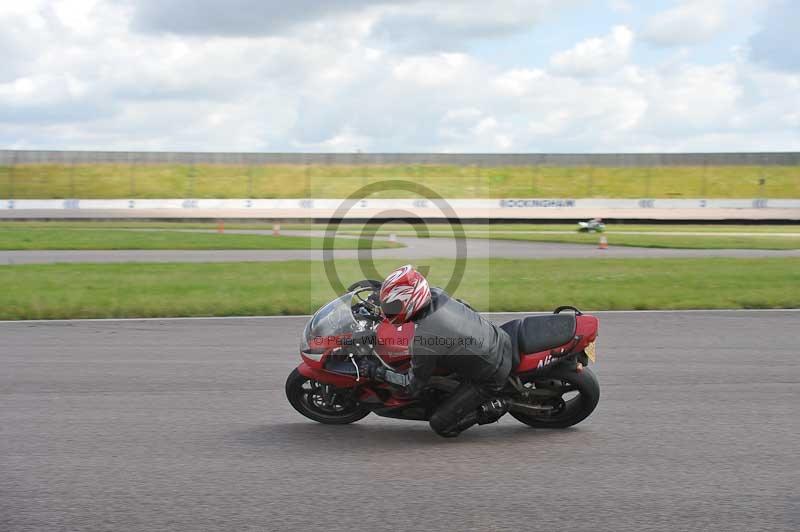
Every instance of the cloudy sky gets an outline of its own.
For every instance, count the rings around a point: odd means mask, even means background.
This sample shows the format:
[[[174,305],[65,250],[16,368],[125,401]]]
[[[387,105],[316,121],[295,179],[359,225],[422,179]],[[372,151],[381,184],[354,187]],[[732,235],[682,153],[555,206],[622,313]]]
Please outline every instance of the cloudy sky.
[[[0,148],[232,151],[549,152],[745,151],[800,150],[800,0],[383,0],[28,0],[0,2]]]

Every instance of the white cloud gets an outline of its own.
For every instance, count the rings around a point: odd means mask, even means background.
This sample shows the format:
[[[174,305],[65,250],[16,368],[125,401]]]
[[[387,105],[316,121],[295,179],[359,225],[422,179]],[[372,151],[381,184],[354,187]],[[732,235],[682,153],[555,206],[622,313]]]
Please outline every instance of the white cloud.
[[[323,152],[347,152],[351,153],[364,152],[369,152],[373,146],[373,139],[367,136],[359,134],[350,126],[345,126],[331,137],[318,142],[305,143],[301,142],[296,142],[295,147],[304,151]]]
[[[311,24],[367,11],[374,6],[384,7],[403,0],[338,0],[334,2],[327,0],[295,0],[288,2],[281,0],[229,0],[222,2],[215,0],[119,0],[129,2],[132,12],[132,25],[136,31],[155,34],[162,34],[243,37],[274,36],[290,34],[294,29]],[[412,3],[417,0],[406,0]]]
[[[731,7],[726,0],[682,0],[677,6],[649,17],[641,38],[661,46],[682,46],[705,42],[726,27],[726,13]]]
[[[425,50],[450,50],[463,48],[465,44],[473,41],[517,34],[529,31],[559,12],[584,3],[584,0],[496,0],[489,2],[482,0],[424,0],[413,2],[392,4],[374,11],[375,22],[372,28],[372,35],[385,45],[392,48],[418,51]]]
[[[753,60],[760,64],[780,70],[800,72],[800,39],[798,39],[798,28],[800,28],[800,4],[795,0],[771,0],[769,4],[761,27],[750,40],[750,55]]]
[[[418,56],[406,58],[399,60],[392,70],[395,79],[428,87],[442,86],[451,83],[455,76],[464,75],[466,70],[474,67],[468,55],[453,53],[443,53],[432,56]]]
[[[625,26],[615,26],[609,35],[597,38],[591,38],[581,41],[572,48],[555,54],[551,58],[550,63],[553,69],[561,73],[586,76],[607,74],[627,63],[634,40],[634,33]]]
[[[669,134],[674,131],[682,134],[706,130],[728,129],[733,126],[736,115],[740,113],[738,102],[743,93],[737,78],[739,73],[735,65],[729,64],[708,67],[702,66],[683,65],[668,73],[653,71],[644,76],[643,91],[650,101],[658,101],[659,105],[651,106],[643,124],[645,130]]]
[[[510,123],[502,123],[497,117],[486,114],[476,108],[466,108],[447,112],[441,120],[439,126],[438,134],[443,143],[442,151],[451,152],[478,152],[483,151],[502,152],[511,150],[514,146],[514,126]]]
[[[485,0],[336,0],[295,0],[288,2],[281,0],[230,0],[226,2],[215,0],[126,0],[131,2],[134,28],[145,33],[168,33],[180,35],[229,36],[287,36],[316,24],[324,26],[345,16],[366,23],[375,38],[389,46],[417,50],[452,50],[477,39],[507,35],[526,31],[553,13],[583,3],[584,0],[494,0],[488,4]]]
[[[800,102],[800,74],[790,69],[770,70],[742,59],[695,64],[691,53],[679,54],[667,65],[635,64],[637,41],[629,28],[619,25],[604,36],[586,39],[546,61],[528,61],[523,49],[509,66],[492,60],[486,50],[407,49],[375,37],[376,22],[433,13],[434,3],[421,0],[402,10],[396,3],[327,15],[273,34],[213,36],[131,31],[132,9],[130,3],[68,0],[79,4],[17,3],[0,3],[0,46],[9,53],[0,64],[0,146],[38,148],[276,151],[320,150],[325,151],[637,151],[794,149],[797,145]],[[447,28],[445,43],[462,42],[458,35],[471,29],[484,38],[537,28],[536,21],[547,20],[551,2],[532,3],[532,11],[513,17],[520,4],[503,1],[495,12],[475,3],[462,13],[448,1],[435,17],[436,28]]]
[[[610,8],[614,11],[618,12],[627,13],[633,10],[633,5],[627,0],[609,0],[608,3]]]
[[[529,91],[530,87],[538,82],[546,79],[546,75],[545,71],[538,69],[513,69],[503,73],[494,79],[492,84],[500,94],[504,96],[517,97],[523,95]]]
[[[99,1],[100,0],[59,0],[52,3],[51,7],[57,18],[66,27],[73,31],[92,31],[97,20],[91,16]]]

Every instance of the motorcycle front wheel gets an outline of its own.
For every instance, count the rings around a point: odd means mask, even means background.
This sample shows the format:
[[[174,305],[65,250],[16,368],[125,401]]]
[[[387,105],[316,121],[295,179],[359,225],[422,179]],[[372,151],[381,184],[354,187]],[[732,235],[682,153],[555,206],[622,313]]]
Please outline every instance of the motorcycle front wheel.
[[[298,370],[294,369],[287,379],[285,387],[286,396],[293,408],[306,417],[315,421],[326,424],[348,424],[360,420],[369,414],[370,410],[360,405],[352,396],[349,390],[339,390],[335,388],[325,389],[326,385],[313,380],[300,374]]]
[[[550,394],[548,398],[536,401],[537,404],[542,404],[548,407],[549,411],[538,414],[530,414],[511,411],[509,413],[519,421],[535,428],[566,428],[574,425],[582,421],[592,413],[598,404],[600,392],[599,384],[595,375],[588,367],[579,372],[572,368],[563,367],[554,369],[545,376],[527,378],[520,376],[524,387],[539,392]]]

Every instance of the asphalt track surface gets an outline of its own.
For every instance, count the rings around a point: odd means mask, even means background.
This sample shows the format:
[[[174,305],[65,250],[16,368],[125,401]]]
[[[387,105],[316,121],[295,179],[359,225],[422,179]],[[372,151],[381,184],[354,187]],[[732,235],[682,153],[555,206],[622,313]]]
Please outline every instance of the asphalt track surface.
[[[297,363],[296,344],[306,318],[156,320],[0,323],[0,531],[101,530],[419,530],[724,531],[797,530],[800,525],[800,463],[798,459],[800,368],[797,334],[800,313],[788,311],[602,313],[596,370],[602,389],[599,407],[589,419],[569,430],[533,430],[507,416],[497,425],[474,428],[453,441],[439,438],[425,424],[370,417],[350,426],[324,426],[303,418],[288,405],[283,390],[285,377]]]
[[[682,258],[717,257],[759,258],[768,257],[800,257],[800,250],[696,249],[669,249],[611,246],[603,251],[592,245],[551,243],[482,239],[465,239],[466,258],[548,259],[563,258]],[[0,264],[19,264],[68,262],[73,263],[171,262],[231,262],[248,261],[261,262],[295,260],[324,260],[323,250],[300,250],[28,250],[0,251]],[[405,244],[405,248],[372,250],[371,255],[376,259],[399,259],[453,258],[460,255],[455,240],[450,238],[430,238],[398,237],[398,242]],[[336,250],[332,255],[337,259],[357,259],[366,252],[355,250]],[[322,236],[321,232],[286,231],[285,234]],[[230,233],[257,234],[265,231],[249,231],[239,230]]]

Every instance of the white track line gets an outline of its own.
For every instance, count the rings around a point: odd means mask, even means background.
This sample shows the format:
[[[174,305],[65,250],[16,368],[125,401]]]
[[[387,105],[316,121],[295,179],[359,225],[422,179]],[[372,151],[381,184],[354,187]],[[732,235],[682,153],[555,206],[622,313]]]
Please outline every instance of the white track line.
[[[310,318],[312,315],[276,315],[272,316],[224,316],[202,317],[165,317],[135,318],[97,318],[75,319],[29,320],[0,320],[0,324],[34,324],[38,323],[103,322],[150,321],[177,321],[200,320],[254,320],[300,318]],[[800,312],[800,308],[779,308],[775,309],[696,309],[674,310],[610,310],[586,311],[585,314],[637,314],[660,313],[724,313],[747,312],[755,313],[778,312]],[[550,314],[546,311],[515,311],[511,312],[482,312],[483,315],[517,315]]]

